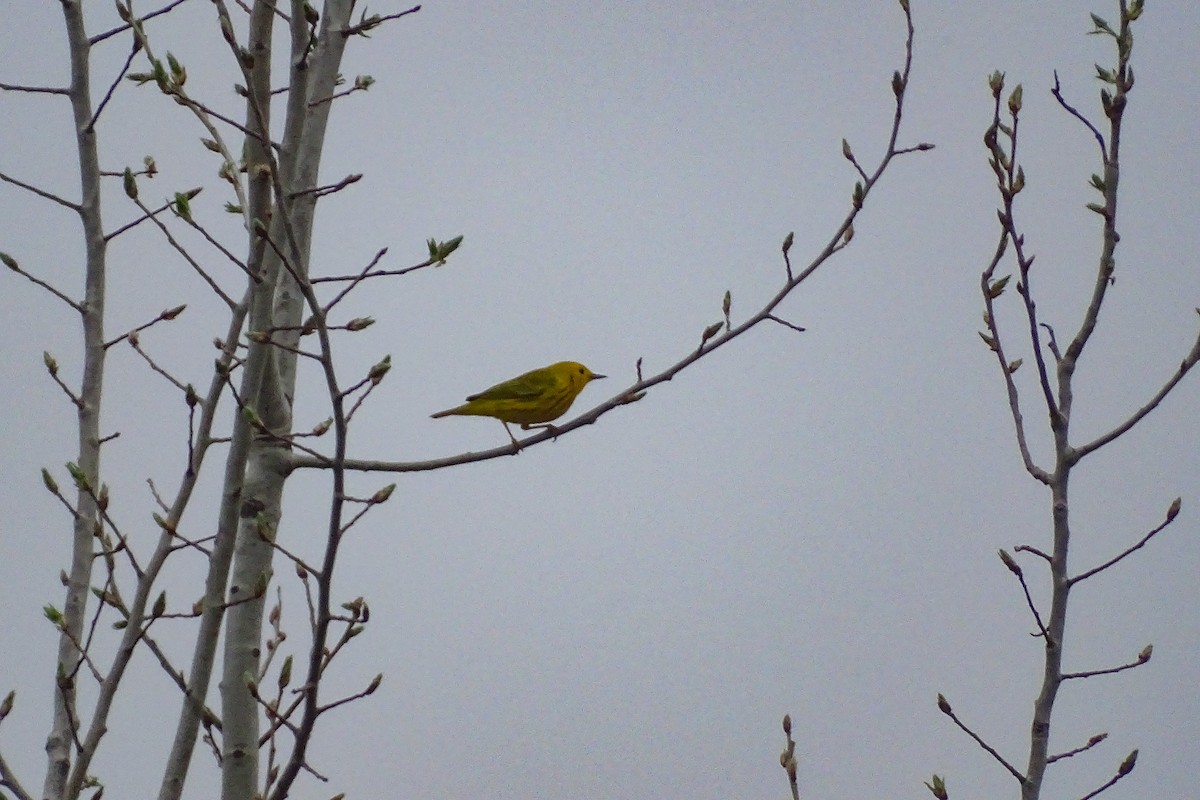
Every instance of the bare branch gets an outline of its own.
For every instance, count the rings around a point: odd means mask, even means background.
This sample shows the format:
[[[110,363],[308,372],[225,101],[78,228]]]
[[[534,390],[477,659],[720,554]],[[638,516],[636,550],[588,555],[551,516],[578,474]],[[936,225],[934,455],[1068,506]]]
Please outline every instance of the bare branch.
[[[1117,771],[1112,778],[1104,784],[1093,791],[1083,796],[1080,800],[1090,800],[1108,789],[1131,772],[1136,764],[1138,754],[1138,750],[1133,750],[1119,766]]]
[[[1054,85],[1051,92],[1062,108],[1081,122],[1095,137],[1099,145],[1102,159],[1106,159],[1107,153],[1107,146],[1103,136],[1097,128],[1080,112],[1066,101],[1061,92],[1061,88],[1058,74],[1056,69],[1054,73]]]
[[[1008,278],[994,279],[995,271],[1006,253],[1010,242],[1023,245],[1023,237],[1016,233],[1013,218],[1013,200],[1023,186],[1024,175],[1015,164],[1017,113],[1012,111],[1012,127],[1005,129],[1000,121],[1001,108],[1000,87],[994,90],[994,106],[992,122],[984,139],[991,155],[990,164],[997,179],[1004,206],[998,214],[1001,226],[1001,235],[991,259],[981,276],[980,287],[985,306],[984,321],[988,331],[985,341],[997,358],[1004,380],[1019,451],[1026,471],[1039,482],[1049,485],[1050,474],[1035,463],[1030,450],[1018,390],[1013,376],[1020,364],[1007,358],[996,315],[995,302],[1003,293]],[[1024,256],[1023,247],[1017,246],[1017,260],[1022,273],[1017,287],[1023,297],[1032,332],[1032,342],[1042,388],[1052,419],[1058,410],[1049,386],[1049,380],[1037,333],[1036,311],[1027,286],[1029,267],[1033,260]],[[1009,154],[1000,146],[998,133],[1005,130],[1010,142]]]
[[[993,748],[989,745],[978,735],[963,723],[953,711],[949,703],[943,695],[939,694],[937,698],[938,707],[941,712],[951,718],[955,724],[975,741],[983,749],[989,754],[1023,785],[1026,781],[1025,777],[1018,771]]]
[[[137,336],[133,336],[128,338],[131,346],[138,355],[142,357],[153,371],[161,376],[181,392],[186,394],[187,388],[182,381],[178,380],[163,368],[140,347],[140,343]]]
[[[1050,756],[1047,760],[1048,764],[1064,759],[1069,758],[1093,748],[1104,741],[1108,737],[1108,733],[1101,733],[1091,737],[1086,744],[1068,751]]]
[[[83,306],[72,299],[64,293],[45,281],[27,272],[10,256],[0,252],[0,260],[10,269],[51,294],[68,305],[78,313],[83,313]]]
[[[48,87],[30,86],[11,84],[0,82],[0,90],[3,90],[26,93],[41,93],[67,96],[70,92],[69,88],[59,87]]]
[[[1014,551],[1019,552],[1028,552],[1042,558],[1049,563],[1053,562],[1050,555],[1035,547],[1027,545],[1018,545],[1014,547]]]
[[[186,309],[186,304],[171,308],[163,311],[153,319],[116,338],[104,343],[104,348],[108,348],[118,343],[127,339],[133,339],[132,343],[136,346],[137,342],[137,336],[140,332],[145,330],[160,322],[173,320]]]
[[[168,201],[159,207],[145,213],[126,224],[105,235],[105,241],[110,241],[120,235],[149,219],[156,216],[169,209],[174,205],[174,201]]]
[[[1001,559],[1010,572],[1016,576],[1022,586],[1028,606],[1036,621],[1039,631],[1038,635],[1051,642],[1050,635],[1032,599],[1027,582],[1024,577],[1023,571],[1007,552],[1002,549],[998,552]]]
[[[1128,432],[1157,407],[1200,359],[1200,334],[1177,370],[1150,400],[1122,423],[1110,431],[1079,447],[1074,449],[1074,460],[1076,461],[1106,445]]]
[[[15,773],[1,754],[0,756],[0,786],[5,788],[12,792],[17,800],[34,800],[34,796],[24,789]]]
[[[418,462],[388,462],[379,460],[292,457],[289,469],[312,468],[329,469],[340,463],[346,470],[401,472],[424,471],[514,455],[527,446],[555,440],[561,435],[594,422],[600,417],[616,408],[638,400],[649,389],[672,378],[692,364],[768,320],[793,328],[799,328],[775,316],[774,311],[794,289],[806,280],[849,242],[853,224],[870,193],[899,152],[896,145],[903,116],[904,98],[911,67],[914,30],[907,4],[900,4],[905,14],[907,31],[904,68],[893,76],[896,103],[888,143],[874,172],[855,186],[850,210],[825,245],[799,273],[792,273],[789,253],[794,237],[790,234],[785,238],[782,250],[788,270],[788,280],[761,309],[739,325],[718,336],[716,331],[702,339],[702,344],[661,372],[648,378],[642,378],[639,359],[637,380],[631,386],[567,423],[555,425],[523,440],[492,449]],[[919,146],[908,151],[928,150],[928,146]]]
[[[341,35],[347,38],[354,35],[364,35],[372,29],[388,21],[396,20],[421,10],[421,5],[416,5],[404,11],[386,15],[374,15],[368,18],[364,14],[359,24],[347,27],[341,31]]]
[[[77,213],[81,211],[81,205],[68,201],[54,194],[36,187],[6,174],[0,171],[0,180],[26,190],[42,198],[58,204]]]
[[[1155,536],[1173,522],[1179,510],[1179,500],[1177,499],[1170,508],[1164,521],[1150,531],[1137,542],[1107,561],[1068,580],[1068,585],[1073,585],[1109,568],[1143,547]]]
[[[335,193],[361,180],[363,176],[361,173],[356,173],[347,176],[336,183],[308,189],[292,193],[290,198],[294,199],[309,194],[320,197]]]
[[[1116,667],[1073,673],[1064,673],[1062,676],[1063,680],[1085,678],[1102,675],[1114,674],[1140,666],[1148,662],[1152,655],[1153,649],[1152,645],[1147,645],[1138,655],[1133,661],[1124,664]]]
[[[175,249],[221,300],[231,309],[235,308],[237,304],[231,297],[222,290],[215,280],[191,255],[174,237],[164,223],[138,199],[133,200],[147,217],[160,231],[172,248]]]
[[[97,106],[87,126],[88,131],[93,130],[96,123],[106,106],[111,99],[120,83],[128,72],[134,58],[141,49],[136,39],[125,62],[100,102]]]
[[[382,673],[375,676],[365,689],[322,706],[319,710],[323,713],[334,709],[340,706],[368,696],[372,694],[376,691],[382,680]]]
[[[132,27],[128,22],[102,33],[92,36],[89,40],[89,44],[94,45],[105,40],[128,30]],[[139,22],[145,22],[145,21],[169,12],[187,0],[174,0],[167,5],[155,11],[149,13],[138,18]]]
[[[802,333],[807,330],[803,327],[799,326],[784,320],[772,314],[768,314],[766,319],[773,321],[783,326],[791,329],[797,332]]]

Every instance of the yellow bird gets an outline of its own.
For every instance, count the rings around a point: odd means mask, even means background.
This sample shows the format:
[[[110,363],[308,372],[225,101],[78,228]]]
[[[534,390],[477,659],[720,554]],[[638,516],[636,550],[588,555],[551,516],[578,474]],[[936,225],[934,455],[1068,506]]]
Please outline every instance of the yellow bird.
[[[454,415],[494,417],[502,422],[514,444],[519,448],[519,443],[508,427],[508,423],[518,423],[524,431],[537,427],[554,428],[547,424],[566,413],[578,395],[590,381],[607,377],[594,373],[581,363],[564,361],[528,372],[467,397],[465,404],[432,414],[432,419]]]

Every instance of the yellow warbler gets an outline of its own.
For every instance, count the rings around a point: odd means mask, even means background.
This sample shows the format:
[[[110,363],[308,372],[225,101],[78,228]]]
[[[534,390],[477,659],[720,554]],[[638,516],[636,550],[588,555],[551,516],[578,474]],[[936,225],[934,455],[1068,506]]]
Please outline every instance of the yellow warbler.
[[[607,376],[594,373],[585,366],[576,362],[564,361],[531,371],[467,397],[467,402],[462,405],[432,414],[432,419],[455,415],[489,416],[501,420],[515,446],[519,444],[508,427],[508,423],[518,423],[524,431],[536,427],[554,427],[546,424],[565,414],[577,396],[589,382]]]

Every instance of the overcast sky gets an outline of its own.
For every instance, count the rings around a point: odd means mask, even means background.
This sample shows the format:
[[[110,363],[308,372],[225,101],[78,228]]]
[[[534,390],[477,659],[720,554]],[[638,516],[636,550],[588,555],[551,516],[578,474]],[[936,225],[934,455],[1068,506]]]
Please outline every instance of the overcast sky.
[[[1065,340],[1080,322],[1100,249],[1088,177],[1099,170],[1096,141],[1049,96],[1056,69],[1068,99],[1099,123],[1093,63],[1112,63],[1111,41],[1088,35],[1090,10],[1115,21],[1116,1],[912,0],[918,38],[902,145],[933,141],[938,149],[897,160],[859,219],[854,244],[792,295],[780,312],[806,333],[765,325],[594,425],[512,457],[430,473],[355,478],[359,495],[398,479],[393,500],[354,529],[341,558],[338,599],[366,596],[373,612],[367,631],[337,662],[325,696],[358,689],[382,670],[381,691],[324,719],[311,758],[330,784],[300,779],[294,797],[685,798],[786,797],[780,717],[793,716],[803,797],[928,797],[920,781],[942,773],[954,798],[1017,796],[1016,782],[936,710],[937,692],[1012,762],[1023,767],[1042,654],[1022,593],[995,553],[1022,543],[1049,548],[1048,493],[1022,471],[996,361],[980,342],[979,276],[997,241],[996,195],[981,140],[992,110],[985,77],[996,68],[1024,86],[1021,222],[1034,253],[1040,316]],[[583,411],[632,383],[638,357],[654,373],[691,351],[731,290],[735,323],[759,308],[782,284],[781,239],[794,230],[793,263],[808,263],[844,217],[856,175],[840,154],[843,137],[866,165],[877,160],[892,117],[891,73],[903,60],[903,16],[894,2],[553,3],[435,2],[351,45],[344,73],[374,75],[376,85],[337,104],[323,167],[325,181],[364,172],[364,181],[320,205],[313,275],[357,271],[384,245],[390,269],[422,261],[427,238],[466,237],[447,267],[369,284],[344,309],[379,324],[336,345],[347,382],[388,353],[395,367],[352,428],[352,456],[408,461],[486,449],[508,441],[494,420],[427,416],[498,380],[565,358],[612,377],[585,390],[574,410]],[[1173,497],[1184,498],[1180,519],[1132,559],[1074,592],[1064,667],[1071,672],[1123,664],[1153,642],[1152,662],[1114,677],[1070,682],[1060,695],[1050,749],[1068,750],[1105,731],[1107,743],[1051,769],[1046,796],[1078,797],[1108,779],[1129,750],[1141,748],[1137,770],[1106,797],[1194,797],[1200,728],[1200,378],[1192,375],[1141,427],[1081,465],[1073,483],[1073,572],[1104,562],[1160,522]],[[1198,88],[1200,8],[1189,0],[1159,0],[1135,27],[1135,85],[1126,119],[1116,280],[1076,382],[1075,441],[1091,440],[1138,408],[1176,368],[1200,326]],[[40,608],[61,603],[70,521],[40,483],[44,465],[69,484],[62,464],[75,457],[74,413],[41,364],[48,349],[78,381],[78,322],[52,297],[6,271],[0,283],[5,332],[0,391],[6,455],[0,468],[0,695],[16,687],[19,706],[0,728],[0,750],[35,789],[42,782],[56,639]],[[185,410],[176,393],[125,347],[110,352],[104,432],[122,434],[103,451],[115,512],[141,547],[157,537],[146,479],[173,494],[185,455]],[[189,311],[141,340],[179,378],[205,386],[226,320],[195,275],[148,229],[117,240],[110,254],[110,336],[185,301]],[[141,188],[149,199],[205,184],[193,210],[236,243],[236,225],[193,120],[150,88],[124,88],[103,117],[103,167],[117,172],[153,153],[162,173]],[[179,697],[145,653],[117,707],[96,773],[114,798],[154,793]],[[0,92],[0,171],[75,197],[77,180],[65,100]],[[0,183],[0,249],[73,296],[80,294],[82,250],[77,219]],[[146,27],[156,49],[184,62],[191,93],[240,118],[230,62],[209,4],[195,0]],[[0,40],[0,82],[65,84],[65,45],[57,3],[11,3]],[[300,474],[289,484],[281,542],[312,557],[324,538],[326,474]],[[196,537],[210,534],[221,466],[215,459],[184,525]],[[1036,459],[1049,467],[1044,421],[1028,368],[1019,373]],[[201,595],[200,564],[182,559],[163,579],[182,608]],[[307,614],[289,569],[281,568],[285,627],[302,643]],[[304,371],[296,427],[309,428],[326,416],[314,370]],[[97,94],[129,51],[121,36],[97,49]],[[1013,355],[1028,357],[1012,292],[1001,313]],[[104,215],[109,230],[135,215],[114,181]],[[201,752],[190,797],[209,797],[217,771]],[[187,238],[232,288],[237,276],[192,236]],[[87,4],[93,31],[115,24],[110,5]],[[186,666],[188,622],[163,639]],[[1039,603],[1048,595],[1044,571],[1025,560]]]

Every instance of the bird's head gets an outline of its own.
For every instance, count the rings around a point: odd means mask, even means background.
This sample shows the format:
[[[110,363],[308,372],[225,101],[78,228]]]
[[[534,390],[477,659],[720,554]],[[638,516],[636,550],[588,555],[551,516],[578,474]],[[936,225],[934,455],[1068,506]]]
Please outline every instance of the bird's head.
[[[580,390],[592,380],[605,378],[605,375],[592,372],[589,368],[582,364],[577,362],[561,362],[558,364],[554,365],[555,369],[566,375],[569,379],[572,385],[577,386]]]

